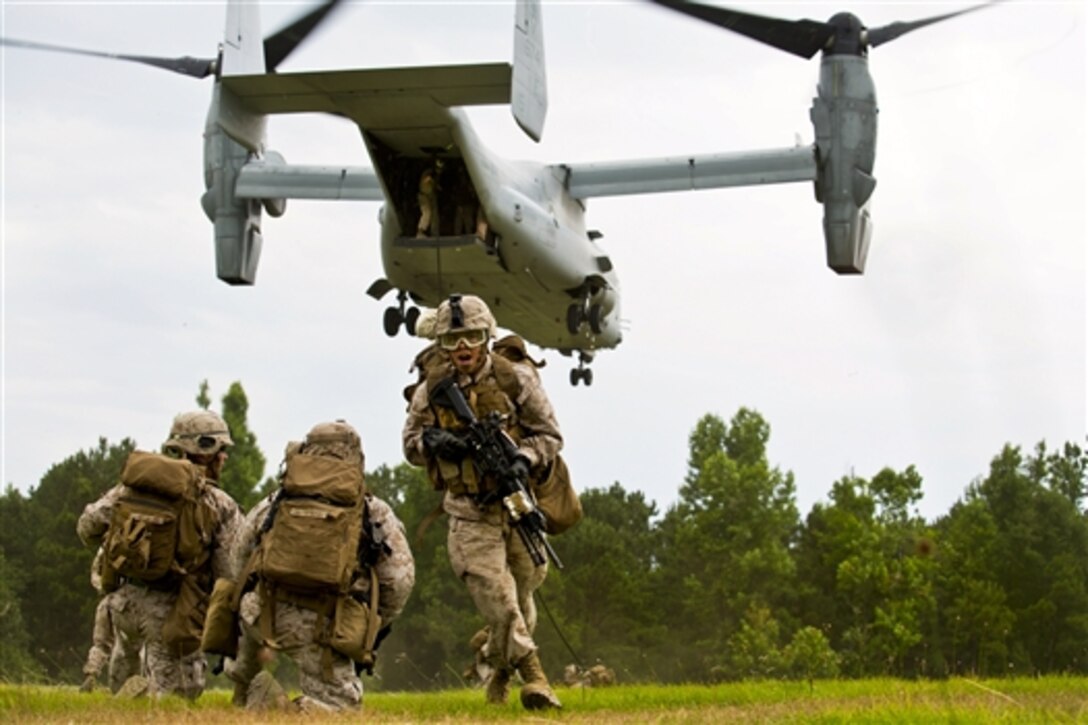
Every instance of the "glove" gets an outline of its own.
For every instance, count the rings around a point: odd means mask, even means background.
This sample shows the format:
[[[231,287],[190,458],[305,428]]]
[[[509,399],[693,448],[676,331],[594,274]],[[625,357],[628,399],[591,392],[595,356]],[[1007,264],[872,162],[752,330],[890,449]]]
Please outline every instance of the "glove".
[[[463,459],[468,452],[468,445],[457,435],[449,431],[435,427],[428,427],[423,431],[422,440],[423,445],[427,452],[436,457],[455,462]]]
[[[511,465],[510,468],[511,473],[517,477],[521,482],[526,483],[528,482],[528,476],[530,467],[528,459],[519,455],[515,459]]]

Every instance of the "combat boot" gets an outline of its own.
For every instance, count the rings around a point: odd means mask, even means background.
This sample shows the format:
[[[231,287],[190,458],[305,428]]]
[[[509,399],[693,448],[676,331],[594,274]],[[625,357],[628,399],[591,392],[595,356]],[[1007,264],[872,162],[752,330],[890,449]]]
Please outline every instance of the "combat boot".
[[[561,703],[551,689],[540,662],[537,652],[534,651],[520,660],[517,664],[517,670],[524,682],[520,695],[522,706],[529,710],[552,708],[561,708]]]
[[[488,704],[501,705],[506,704],[510,690],[510,684],[512,672],[508,664],[499,656],[494,656],[487,659],[491,669],[491,675],[488,681],[486,695]]]
[[[250,710],[289,710],[291,704],[285,692],[269,671],[261,671],[253,679],[248,689],[246,700],[246,708]]]
[[[116,694],[116,697],[124,699],[138,699],[147,696],[149,689],[149,681],[144,677],[139,675],[135,675],[126,680]]]
[[[234,707],[241,708],[245,708],[246,706],[248,693],[248,683],[239,682],[235,681],[234,685],[231,703]]]

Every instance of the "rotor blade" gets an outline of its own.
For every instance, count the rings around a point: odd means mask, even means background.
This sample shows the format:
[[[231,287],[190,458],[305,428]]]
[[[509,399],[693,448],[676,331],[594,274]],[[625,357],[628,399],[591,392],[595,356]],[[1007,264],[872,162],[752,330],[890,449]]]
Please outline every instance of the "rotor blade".
[[[811,58],[828,44],[835,32],[833,27],[826,23],[809,20],[792,21],[746,13],[722,7],[705,5],[687,0],[652,0],[654,3],[716,25],[787,52],[805,58]]]
[[[888,42],[916,29],[993,5],[994,1],[973,6],[959,11],[908,22],[894,22],[878,28],[868,29],[866,37],[869,47],[876,47],[884,43]]]
[[[197,78],[204,78],[213,73],[214,61],[210,59],[200,59],[187,56],[176,58],[167,58],[119,54],[68,47],[0,37],[0,45],[73,54],[110,59],[135,62],[172,71],[181,74]]]
[[[264,42],[264,50],[266,70],[271,73],[278,67],[317,26],[341,0],[325,0],[325,2],[297,20],[290,25],[267,37]]]

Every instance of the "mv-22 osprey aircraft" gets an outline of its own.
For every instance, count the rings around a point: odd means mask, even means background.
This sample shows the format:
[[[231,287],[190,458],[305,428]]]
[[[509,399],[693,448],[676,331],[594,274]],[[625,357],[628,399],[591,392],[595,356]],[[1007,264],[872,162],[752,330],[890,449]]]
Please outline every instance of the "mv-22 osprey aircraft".
[[[547,106],[540,0],[516,0],[513,63],[282,73],[275,69],[340,1],[327,0],[289,26],[261,41],[257,3],[228,0],[225,38],[215,59],[130,56],[5,39],[4,44],[139,62],[199,78],[214,77],[215,84],[205,127],[203,209],[214,224],[217,276],[231,285],[254,285],[262,244],[261,208],[275,218],[284,213],[287,199],[381,200],[381,247],[385,277],[372,284],[367,293],[379,299],[395,289],[398,302],[383,315],[386,334],[396,335],[402,325],[413,334],[419,305],[435,306],[451,292],[472,292],[488,300],[500,324],[539,346],[579,358],[570,383],[591,385],[593,354],[620,344],[620,286],[611,260],[584,221],[585,203],[590,197],[803,181],[814,182],[817,201],[823,204],[827,266],[839,274],[863,273],[872,229],[867,203],[873,190],[877,106],[867,63],[868,49],[922,26],[982,7],[868,30],[852,14],[838,14],[826,22],[781,20],[680,0],[654,0],[657,4],[718,25],[806,58],[823,51],[818,91],[811,110],[816,142],[809,147],[589,164],[551,164],[507,161],[488,151],[473,130],[461,106],[509,103],[518,126],[536,142],[541,139]],[[351,119],[360,130],[374,168],[290,165],[265,142],[268,115],[305,112],[337,114]],[[435,201],[435,183],[444,191]]]

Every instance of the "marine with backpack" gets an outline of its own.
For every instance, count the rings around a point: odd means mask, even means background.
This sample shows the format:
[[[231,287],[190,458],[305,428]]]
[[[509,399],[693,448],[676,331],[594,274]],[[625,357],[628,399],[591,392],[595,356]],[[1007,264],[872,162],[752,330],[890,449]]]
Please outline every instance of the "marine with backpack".
[[[280,488],[255,507],[248,515],[232,556],[235,576],[217,582],[203,645],[204,650],[235,657],[225,671],[235,683],[235,704],[248,704],[262,666],[262,648],[283,652],[298,664],[303,695],[297,704],[304,710],[350,709],[358,707],[363,690],[356,669],[372,673],[378,643],[404,605],[414,583],[414,565],[402,527],[387,504],[367,493],[363,468],[364,459],[358,433],[344,421],[315,425],[303,443],[289,443],[280,476]]]
[[[560,524],[555,531],[571,526],[581,517],[581,509],[559,454],[563,442],[552,406],[543,389],[535,364],[518,338],[505,338],[490,345],[497,337],[496,321],[485,301],[477,296],[454,294],[437,306],[433,326],[435,344],[416,357],[420,380],[405,393],[410,402],[401,440],[407,462],[424,467],[433,487],[443,492],[442,510],[449,516],[447,547],[454,574],[465,583],[486,624],[487,642],[482,646],[492,673],[486,693],[488,703],[505,704],[516,671],[522,679],[520,701],[527,710],[562,707],[543,671],[532,634],[537,620],[533,595],[545,579],[549,567],[517,533],[524,530],[514,525],[516,513],[523,516],[531,507],[507,506],[515,498],[508,493],[510,479],[527,483],[544,517]],[[497,432],[508,439],[501,466],[487,464],[479,436],[471,435],[471,421],[497,421]],[[455,388],[460,392],[464,406],[441,404],[435,392]],[[540,501],[542,490],[554,501],[559,493],[566,507],[553,508],[550,516]]]
[[[81,539],[90,546],[101,547],[100,573],[103,591],[110,592],[110,617],[129,651],[144,648],[149,690],[152,694],[175,693],[194,699],[203,691],[206,665],[200,646],[209,596],[216,578],[229,572],[229,552],[242,515],[233,499],[215,485],[228,449],[232,443],[225,422],[217,414],[201,410],[176,416],[162,454],[136,450],[126,460],[118,484],[85,508],[76,526]]]

